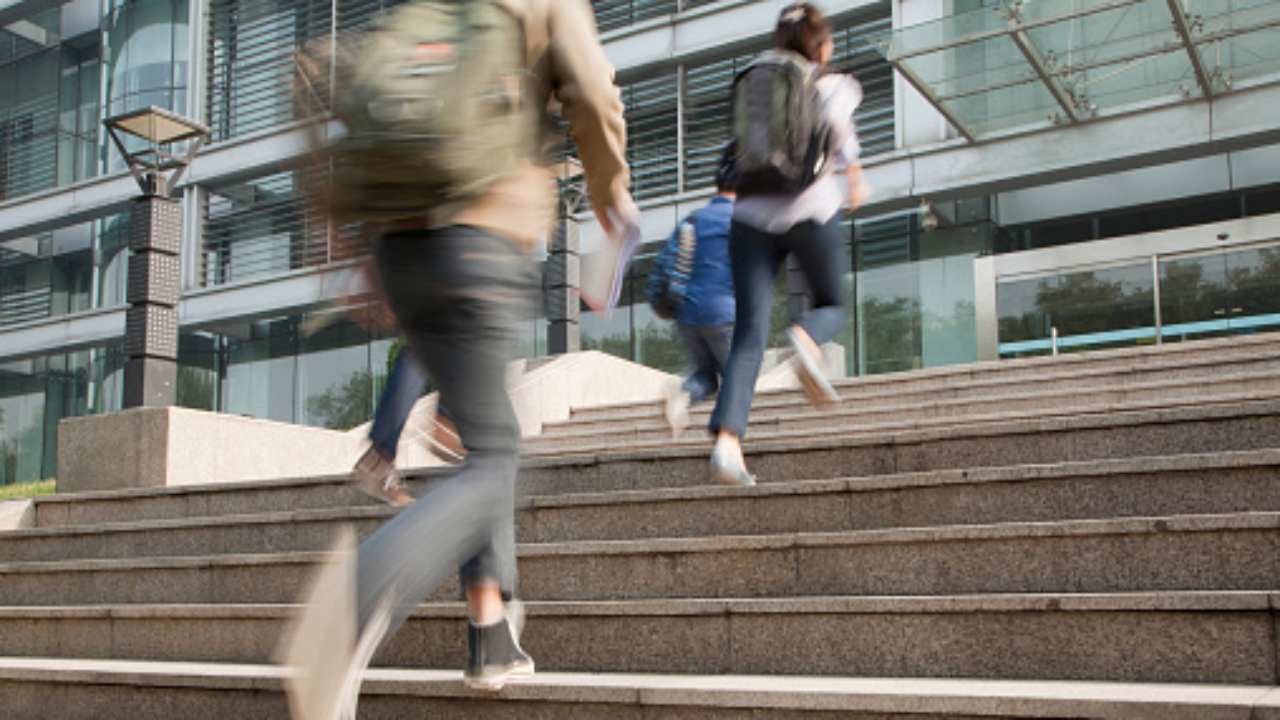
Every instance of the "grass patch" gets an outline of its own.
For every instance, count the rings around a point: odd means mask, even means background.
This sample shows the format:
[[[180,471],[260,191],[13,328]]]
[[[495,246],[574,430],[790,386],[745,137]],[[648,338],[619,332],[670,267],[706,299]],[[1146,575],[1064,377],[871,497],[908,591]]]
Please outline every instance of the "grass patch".
[[[24,499],[36,496],[55,494],[56,490],[56,482],[53,478],[43,481],[28,483],[0,485],[0,501]]]

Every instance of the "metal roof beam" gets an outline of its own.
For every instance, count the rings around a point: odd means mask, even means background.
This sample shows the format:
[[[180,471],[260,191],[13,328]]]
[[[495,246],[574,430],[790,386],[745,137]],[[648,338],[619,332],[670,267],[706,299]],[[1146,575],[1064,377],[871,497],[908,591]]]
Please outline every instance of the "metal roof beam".
[[[913,87],[970,143],[976,142],[976,136],[945,104],[924,81],[900,60],[895,59],[890,62],[907,82]]]
[[[1206,69],[1199,53],[1192,38],[1191,24],[1183,9],[1179,0],[1166,0],[1173,19],[1173,23],[1191,62],[1196,78],[1204,96],[1210,99],[1213,95],[1212,80]]]
[[[1069,121],[1074,124],[1082,120],[1081,112],[1074,96],[1053,73],[1048,62],[1028,34],[1016,9],[1009,9],[1009,36],[1043,84],[1060,107]]]

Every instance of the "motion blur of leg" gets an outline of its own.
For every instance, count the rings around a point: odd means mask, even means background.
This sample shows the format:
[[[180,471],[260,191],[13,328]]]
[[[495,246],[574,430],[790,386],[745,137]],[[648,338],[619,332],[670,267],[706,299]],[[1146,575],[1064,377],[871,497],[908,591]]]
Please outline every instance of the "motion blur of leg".
[[[353,472],[357,488],[375,499],[401,508],[414,500],[395,469],[397,449],[413,408],[427,387],[427,376],[407,349],[398,354],[386,386],[379,400],[370,433],[371,445],[356,463]],[[416,433],[423,439],[431,453],[444,462],[455,464],[461,462],[465,455],[457,430],[445,407],[438,403],[428,431]]]
[[[733,331],[733,324],[706,326],[678,324],[678,333],[684,345],[692,371],[690,375],[682,381],[673,382],[667,390],[665,409],[666,418],[672,430],[673,437],[678,437],[689,424],[689,407],[714,396],[718,390],[728,358]]]
[[[516,320],[528,296],[524,255],[511,243],[475,228],[457,226],[437,230],[394,233],[384,238],[377,250],[386,293],[413,351],[436,384],[468,454],[459,470],[364,541],[354,556],[354,587],[340,579],[351,576],[352,568],[332,574],[338,579],[312,592],[309,615],[324,617],[315,607],[355,607],[353,632],[305,618],[293,633],[293,647],[304,647],[317,635],[354,638],[353,644],[336,643],[325,658],[302,658],[303,677],[329,677],[326,666],[340,665],[343,682],[290,693],[295,710],[332,699],[336,714],[298,717],[347,717],[353,711],[363,670],[381,642],[398,628],[414,608],[459,567],[468,599],[470,655],[463,677],[469,686],[496,690],[512,678],[531,675],[535,665],[519,646],[520,615],[518,603],[504,603],[516,590],[514,514],[519,430],[505,387],[505,371],[515,349]]]
[[[828,408],[840,399],[825,374],[821,345],[835,338],[847,320],[842,268],[850,267],[844,256],[845,239],[839,229],[837,219],[824,224],[809,222],[795,226],[786,236],[786,248],[796,257],[811,292],[814,306],[787,332],[796,357],[796,372],[801,385],[812,404],[819,409]]]
[[[402,507],[414,501],[395,471],[395,460],[400,437],[413,407],[422,394],[428,382],[425,374],[406,350],[398,354],[386,386],[379,400],[370,433],[371,445],[357,462],[353,472],[357,488],[374,498],[392,505]]]

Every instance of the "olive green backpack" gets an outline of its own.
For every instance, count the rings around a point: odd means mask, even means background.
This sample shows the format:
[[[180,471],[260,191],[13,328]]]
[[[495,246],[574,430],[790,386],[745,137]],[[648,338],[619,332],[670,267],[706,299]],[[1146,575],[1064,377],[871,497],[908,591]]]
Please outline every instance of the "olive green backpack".
[[[314,41],[297,54],[294,101],[299,114],[312,113],[329,93],[330,52],[334,85],[330,110],[346,131],[335,141],[323,137],[323,126],[312,125],[311,143],[314,156],[328,168],[330,179],[323,191],[308,188],[328,213],[342,222],[388,222],[421,216],[435,206],[474,199],[534,155],[541,112],[531,96],[521,21],[495,0],[432,1],[418,0],[394,9],[368,31]]]

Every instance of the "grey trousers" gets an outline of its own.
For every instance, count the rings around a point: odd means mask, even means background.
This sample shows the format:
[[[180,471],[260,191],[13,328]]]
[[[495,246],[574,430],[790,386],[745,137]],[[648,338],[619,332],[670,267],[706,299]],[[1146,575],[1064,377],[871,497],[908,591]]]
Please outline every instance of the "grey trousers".
[[[386,608],[391,615],[387,635],[392,635],[413,609],[460,566],[464,588],[483,580],[496,581],[506,596],[514,593],[517,580],[514,531],[515,483],[519,462],[519,428],[505,386],[506,368],[515,351],[517,320],[529,298],[527,258],[511,242],[475,228],[457,226],[437,230],[396,233],[383,237],[376,252],[384,290],[415,358],[419,359],[439,389],[441,405],[448,407],[468,456],[462,468],[396,516],[361,544],[356,558],[358,633],[363,629],[377,608]]]

